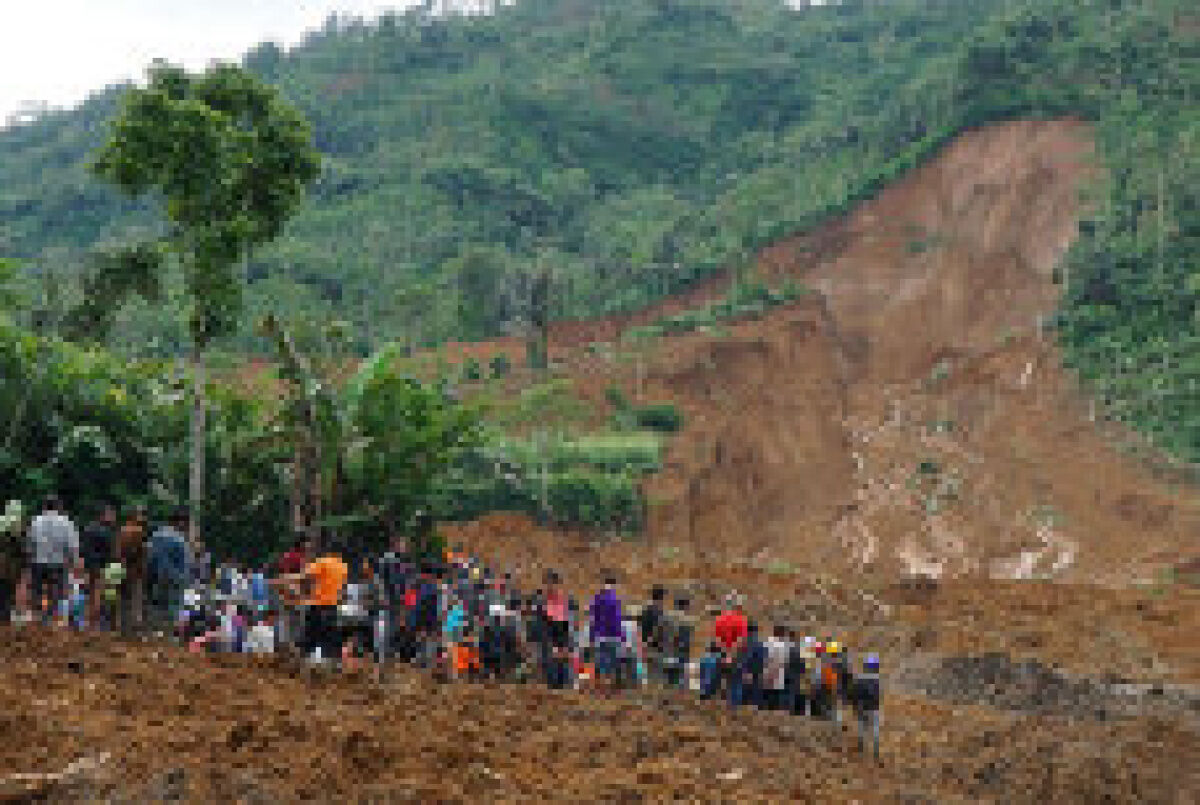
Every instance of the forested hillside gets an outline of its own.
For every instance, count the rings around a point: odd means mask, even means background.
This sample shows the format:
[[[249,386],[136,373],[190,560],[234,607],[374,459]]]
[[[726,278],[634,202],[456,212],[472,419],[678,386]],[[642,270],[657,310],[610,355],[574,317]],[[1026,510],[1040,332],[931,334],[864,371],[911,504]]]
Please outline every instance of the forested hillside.
[[[636,307],[722,269],[742,267],[756,248],[849,209],[969,126],[1011,117],[1078,116],[1097,123],[1106,178],[1094,191],[1095,211],[1063,270],[1067,291],[1060,319],[1069,355],[1117,414],[1138,424],[1182,456],[1200,456],[1197,236],[1197,27],[1184,0],[898,0],[793,8],[772,0],[522,0],[492,16],[434,21],[417,11],[373,24],[332,23],[290,53],[265,44],[246,56],[246,65],[275,84],[312,119],[327,164],[308,207],[290,224],[288,235],[245,267],[250,287],[247,325],[230,349],[260,349],[250,323],[269,308],[291,321],[347,319],[362,352],[392,337],[419,342],[490,336],[535,317],[538,281],[549,282],[552,316],[577,316]],[[87,176],[84,164],[117,106],[118,87],[73,110],[0,132],[0,252],[24,260],[43,320],[68,306],[87,249],[160,223]],[[179,316],[168,306],[132,308],[117,329],[117,346],[143,354],[172,355],[184,340]]]

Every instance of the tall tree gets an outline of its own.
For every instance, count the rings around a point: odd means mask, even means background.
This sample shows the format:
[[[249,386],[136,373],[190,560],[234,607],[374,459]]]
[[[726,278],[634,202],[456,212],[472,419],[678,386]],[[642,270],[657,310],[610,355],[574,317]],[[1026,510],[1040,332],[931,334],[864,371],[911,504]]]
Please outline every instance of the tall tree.
[[[110,257],[101,268],[116,279],[93,286],[112,290],[110,299],[99,293],[90,303],[104,307],[118,304],[126,293],[155,286],[147,278],[161,274],[172,256],[182,268],[189,305],[190,359],[194,381],[189,494],[192,512],[191,535],[197,537],[202,523],[205,431],[204,354],[212,340],[237,328],[243,280],[238,268],[252,249],[276,238],[320,172],[320,157],[313,147],[310,128],[302,115],[269,87],[238,66],[220,63],[197,75],[160,61],[148,69],[148,87],[129,89],[108,138],[91,165],[92,171],[135,197],[154,190],[164,200],[169,232],[153,244],[142,243]]]

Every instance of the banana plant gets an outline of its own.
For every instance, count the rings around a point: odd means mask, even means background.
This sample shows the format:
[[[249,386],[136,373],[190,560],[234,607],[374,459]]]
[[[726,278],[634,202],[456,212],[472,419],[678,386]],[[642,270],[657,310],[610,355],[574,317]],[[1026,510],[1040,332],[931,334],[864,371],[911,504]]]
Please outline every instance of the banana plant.
[[[481,439],[478,420],[474,410],[452,399],[449,395],[394,372],[395,361],[402,353],[401,345],[387,345],[362,364],[339,390],[321,379],[278,321],[272,318],[263,321],[262,332],[272,338],[282,364],[281,374],[292,391],[278,418],[279,431],[295,442],[294,476],[295,500],[302,503],[303,522],[312,534],[319,529],[333,529],[356,536],[356,544],[377,539],[400,528],[417,509],[428,506],[454,460]]]

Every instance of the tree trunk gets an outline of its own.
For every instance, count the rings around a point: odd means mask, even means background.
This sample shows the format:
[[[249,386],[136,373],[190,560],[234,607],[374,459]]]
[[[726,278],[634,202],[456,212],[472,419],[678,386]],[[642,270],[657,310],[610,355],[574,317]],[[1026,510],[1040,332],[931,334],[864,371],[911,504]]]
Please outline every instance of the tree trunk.
[[[527,348],[528,361],[531,369],[542,370],[548,368],[549,310],[551,275],[549,269],[545,268],[536,275],[531,286],[530,301],[530,330]]]
[[[194,385],[191,418],[191,451],[189,497],[189,538],[195,545],[201,536],[202,510],[204,504],[205,440],[206,429],[205,422],[205,369],[203,349],[198,340],[194,340],[191,357]]]
[[[313,445],[312,464],[313,471],[310,477],[311,503],[311,518],[309,522],[309,537],[315,540],[318,552],[325,550],[324,530],[318,523],[324,519],[326,510],[323,484],[324,466],[324,457],[322,447],[319,439],[314,439]]]

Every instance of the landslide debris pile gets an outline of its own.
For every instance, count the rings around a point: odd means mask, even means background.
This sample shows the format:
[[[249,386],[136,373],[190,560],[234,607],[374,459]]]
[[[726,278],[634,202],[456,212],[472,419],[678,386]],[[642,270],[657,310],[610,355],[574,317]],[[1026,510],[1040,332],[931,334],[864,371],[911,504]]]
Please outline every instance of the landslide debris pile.
[[[1180,800],[1193,781],[1196,737],[1161,719],[1094,723],[956,707],[898,695],[889,707],[882,765],[859,756],[850,736],[832,725],[651,693],[606,702],[534,686],[444,685],[404,668],[383,688],[356,674],[311,676],[281,660],[260,665],[239,657],[209,658],[165,647],[42,631],[5,629],[0,636],[0,799],[34,797],[49,801],[338,801],[575,801],[665,799],[732,801],[955,799],[981,797],[1014,801]]]
[[[671,440],[662,471],[648,481],[650,541],[734,562],[753,558],[824,572],[1065,579],[1125,586],[1191,557],[1200,520],[1200,497],[1194,487],[1174,483],[1131,455],[1137,439],[1107,424],[1079,391],[1047,327],[1061,291],[1054,270],[1076,236],[1081,192],[1097,173],[1088,126],[1071,120],[994,124],[961,136],[933,159],[845,218],[761,252],[759,272],[771,282],[794,280],[813,291],[801,301],[772,309],[757,318],[652,340],[618,361],[586,348],[595,341],[623,344],[620,334],[662,315],[699,305],[722,291],[714,282],[632,317],[556,324],[550,340],[579,393],[603,411],[608,388],[620,385],[636,402],[672,401],[684,415],[685,428]]]

